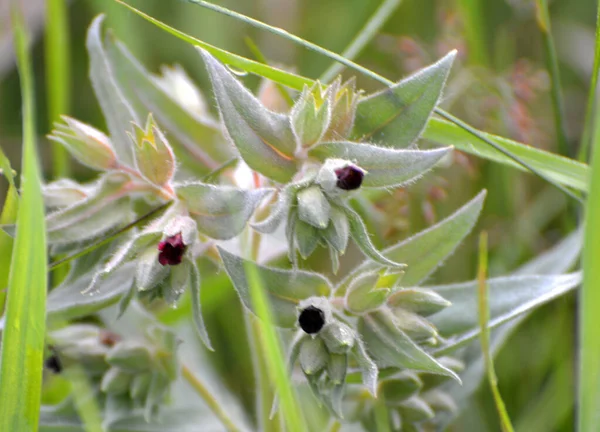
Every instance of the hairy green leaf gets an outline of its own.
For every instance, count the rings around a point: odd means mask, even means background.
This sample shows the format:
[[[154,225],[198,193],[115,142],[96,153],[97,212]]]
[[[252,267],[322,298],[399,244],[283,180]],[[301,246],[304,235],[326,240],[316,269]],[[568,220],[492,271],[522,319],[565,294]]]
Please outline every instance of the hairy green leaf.
[[[401,150],[379,147],[370,144],[346,142],[321,143],[309,151],[309,155],[323,161],[329,158],[338,158],[351,161],[367,172],[362,183],[362,187],[398,187],[419,178],[429,170],[443,157],[448,154],[451,148],[444,148],[423,151],[415,150]]]
[[[301,300],[315,296],[328,296],[332,286],[327,279],[318,274],[298,270],[292,271],[265,267],[243,259],[232,254],[219,247],[219,251],[227,273],[246,308],[253,311],[252,302],[250,296],[248,280],[246,273],[246,268],[251,268],[261,277],[262,287],[268,294],[272,307],[275,323],[282,327],[295,327],[297,319],[297,313],[296,309]]]

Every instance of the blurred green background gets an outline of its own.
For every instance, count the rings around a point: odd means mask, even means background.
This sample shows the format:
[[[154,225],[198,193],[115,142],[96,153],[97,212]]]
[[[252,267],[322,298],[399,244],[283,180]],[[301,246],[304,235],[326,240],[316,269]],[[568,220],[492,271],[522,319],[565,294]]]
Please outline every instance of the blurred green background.
[[[442,106],[478,128],[558,153],[550,95],[550,82],[534,0],[403,0],[393,16],[357,59],[359,63],[395,81],[438,58],[451,49],[459,49],[459,61],[455,64]],[[486,187],[490,193],[478,228],[490,231],[490,275],[507,274],[575,229],[577,215],[560,192],[531,175],[458,153],[449,164],[405,191],[401,191],[379,202],[380,213],[372,217],[393,218],[394,230],[379,234],[379,242],[400,238],[434,223]],[[496,366],[502,394],[517,431],[573,431],[575,335],[575,303],[572,295],[546,306],[529,317],[498,355]],[[108,26],[150,70],[158,73],[160,64],[181,64],[203,89],[209,89],[202,63],[193,48],[154,27],[110,0],[75,0],[69,4],[71,116],[101,128],[105,127],[88,79],[88,62],[85,46],[85,31],[95,14],[106,13]],[[245,38],[250,37],[272,63],[293,69],[301,74],[315,79],[331,64],[328,59],[226,17],[177,0],[129,0],[132,5],[185,32],[224,49],[251,57]],[[341,52],[381,2],[376,0],[230,0],[217,3],[287,30],[331,50]],[[567,123],[569,153],[576,154],[581,136],[594,49],[595,2],[591,0],[550,0],[552,26],[557,48]],[[0,7],[0,142],[15,168],[20,166],[21,122],[19,86],[11,48],[8,1],[2,0]],[[51,129],[46,102],[44,43],[44,1],[21,0],[32,33],[36,35],[33,50],[36,86],[39,141],[46,178],[51,179],[51,151],[45,136]],[[229,359],[221,367],[231,386],[244,400],[243,380],[236,383],[236,373],[248,373],[247,347],[235,345],[237,327],[228,324],[237,310],[219,308],[235,295],[232,291],[222,295],[212,311],[215,335],[222,338],[221,358]],[[475,431],[500,430],[494,405],[486,382],[453,428],[457,430]],[[435,282],[454,282],[476,277],[476,235],[472,235],[436,275]],[[90,179],[95,174],[72,162],[71,166],[78,180]],[[364,77],[358,77],[359,88],[374,91],[380,85]],[[255,77],[247,77],[247,82],[256,87],[260,83]],[[0,203],[7,185],[0,179]]]

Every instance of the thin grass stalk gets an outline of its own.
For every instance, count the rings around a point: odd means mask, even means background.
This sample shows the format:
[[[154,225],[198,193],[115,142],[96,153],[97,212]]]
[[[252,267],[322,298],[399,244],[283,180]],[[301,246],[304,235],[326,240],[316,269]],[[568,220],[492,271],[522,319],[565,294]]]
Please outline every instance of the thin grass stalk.
[[[68,6],[66,0],[47,0],[46,5],[45,44],[46,84],[48,107],[48,121],[51,129],[53,123],[60,119],[60,115],[69,113],[70,107],[71,59],[70,52],[70,40],[68,20]],[[69,162],[69,156],[65,148],[60,143],[52,143],[52,174],[54,178],[68,177],[70,171]]]
[[[488,263],[487,232],[483,231],[480,236],[479,245],[478,289],[480,328],[481,328],[480,339],[488,380],[491,389],[503,432],[513,432],[514,430],[507,412],[498,387],[498,382],[494,367],[492,355],[490,348],[490,331],[488,326],[490,315],[488,296],[487,274],[488,270]]]
[[[590,86],[588,92],[588,97],[584,124],[584,128],[580,144],[578,156],[578,160],[584,162],[588,161],[590,145],[592,138],[594,119],[594,112],[596,108],[595,102],[598,89],[598,77],[600,69],[600,0],[597,7],[595,42],[595,53]]]
[[[344,58],[352,60],[356,58],[370,41],[374,38],[383,26],[401,4],[402,0],[385,0],[379,7],[341,54]],[[331,81],[344,70],[345,65],[335,62],[320,76],[319,80],[323,83],[327,83]]]
[[[542,34],[544,45],[547,68],[550,73],[551,83],[551,97],[553,108],[555,130],[558,144],[558,152],[563,155],[571,157],[573,152],[568,144],[566,130],[565,112],[563,99],[561,91],[559,67],[557,55],[553,37],[551,31],[551,25],[548,4],[547,0],[536,0],[536,15],[538,26]]]
[[[486,25],[484,17],[484,12],[485,0],[460,0],[457,5],[464,20],[464,29],[468,50],[468,61],[472,64],[487,66],[491,64],[486,35]]]

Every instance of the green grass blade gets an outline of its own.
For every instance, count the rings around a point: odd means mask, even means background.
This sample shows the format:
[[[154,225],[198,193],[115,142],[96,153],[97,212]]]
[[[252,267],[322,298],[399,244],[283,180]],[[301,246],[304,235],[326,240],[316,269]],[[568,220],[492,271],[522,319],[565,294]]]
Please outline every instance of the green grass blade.
[[[41,191],[41,179],[35,140],[34,97],[33,78],[28,50],[28,44],[22,17],[16,6],[13,10],[13,23],[17,61],[20,76],[23,102],[23,138],[22,193],[17,220],[17,230],[10,270],[6,310],[6,322],[2,342],[0,357],[0,430],[14,432],[36,431],[38,427],[45,333],[45,305],[47,285],[46,243],[43,202]]]
[[[583,264],[583,285],[579,297],[579,332],[580,336],[579,375],[578,431],[584,432],[600,430],[600,315],[597,310],[600,303],[600,268],[598,264],[600,259],[600,120],[597,112],[593,128],[594,139],[592,149],[590,192],[586,212],[586,223],[584,237]]]
[[[385,0],[375,12],[365,25],[341,54],[346,59],[353,59],[357,57],[364,48],[372,39],[391,16],[401,3],[402,0]],[[324,83],[330,82],[332,80],[343,71],[344,65],[340,63],[334,62],[321,76],[319,80]]]
[[[538,26],[542,34],[544,45],[547,68],[550,74],[551,82],[551,97],[553,109],[555,128],[558,144],[558,150],[560,154],[567,156],[572,156],[572,152],[568,144],[565,127],[566,127],[564,105],[560,85],[560,78],[558,62],[554,40],[551,31],[550,15],[548,5],[548,0],[536,0],[536,14]]]
[[[68,7],[67,0],[47,0],[46,5],[45,44],[46,82],[48,102],[48,117],[50,129],[54,122],[59,120],[61,114],[68,114],[69,110],[71,72],[68,16]],[[61,178],[69,175],[69,156],[64,146],[58,143],[52,143],[53,178]]]
[[[487,0],[458,0],[457,7],[461,14],[465,23],[464,27],[465,37],[468,48],[468,61],[472,64],[487,66],[491,65],[489,50],[487,45],[486,30],[486,23],[484,19],[485,4]]]
[[[0,147],[0,169],[8,181],[9,184],[5,200],[0,212],[0,225],[10,225],[16,222],[18,207],[18,195],[17,188],[14,181],[13,171],[8,160]],[[3,313],[6,295],[4,288],[8,286],[9,271],[13,247],[13,238],[9,236],[6,232],[0,229],[0,317]]]
[[[497,378],[495,373],[492,355],[490,349],[490,331],[488,325],[490,313],[488,299],[487,273],[488,267],[487,233],[483,231],[480,236],[479,249],[479,257],[478,280],[479,302],[480,337],[481,345],[489,383],[500,419],[502,430],[504,432],[513,432],[514,430],[498,388]]]
[[[299,432],[306,431],[307,427],[298,403],[294,388],[291,383],[288,374],[286,363],[273,320],[272,312],[259,275],[255,266],[247,266],[245,270],[249,284],[251,297],[255,312],[260,321],[255,321],[260,328],[260,337],[255,340],[260,346],[254,349],[262,349],[262,355],[268,365],[268,370],[271,380],[275,385],[280,402],[280,409],[286,425],[289,432]]]
[[[595,53],[590,86],[588,92],[588,99],[587,103],[583,134],[582,134],[578,156],[578,160],[585,162],[588,160],[588,156],[591,140],[592,142],[592,133],[593,129],[596,94],[598,89],[598,77],[600,70],[600,2],[598,2],[596,22],[595,45]]]

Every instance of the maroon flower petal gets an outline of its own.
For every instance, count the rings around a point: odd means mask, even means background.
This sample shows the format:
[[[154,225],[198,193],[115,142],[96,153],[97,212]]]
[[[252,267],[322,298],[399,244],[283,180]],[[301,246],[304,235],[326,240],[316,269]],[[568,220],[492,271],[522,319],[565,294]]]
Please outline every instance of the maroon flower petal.
[[[158,256],[158,260],[161,265],[176,265],[181,263],[187,247],[183,242],[181,233],[176,234],[176,235],[168,237],[157,245],[160,252]]]
[[[336,170],[335,169],[335,173],[338,179],[336,184],[339,189],[346,190],[353,190],[357,189],[361,186],[364,175],[364,171],[356,166],[350,165]]]

